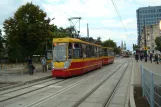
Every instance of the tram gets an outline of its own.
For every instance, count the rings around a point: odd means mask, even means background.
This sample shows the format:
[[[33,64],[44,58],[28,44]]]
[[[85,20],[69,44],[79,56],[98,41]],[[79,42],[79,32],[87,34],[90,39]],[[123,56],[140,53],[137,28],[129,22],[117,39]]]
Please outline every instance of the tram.
[[[112,48],[106,47],[102,47],[102,65],[106,65],[114,62],[114,50]]]
[[[130,52],[126,50],[122,50],[122,57],[125,58],[129,58],[131,54]]]
[[[80,39],[72,38],[57,38],[53,39],[53,48],[52,46],[53,53],[52,70],[52,76],[55,77],[69,77],[82,74],[89,71],[102,67],[102,57],[101,55],[102,47],[99,45],[94,44],[79,40]]]

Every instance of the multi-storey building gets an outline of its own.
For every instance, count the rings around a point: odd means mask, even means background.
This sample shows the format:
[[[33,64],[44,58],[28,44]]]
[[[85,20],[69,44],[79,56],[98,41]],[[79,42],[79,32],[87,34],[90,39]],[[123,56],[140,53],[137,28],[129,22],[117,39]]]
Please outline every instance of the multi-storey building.
[[[159,24],[154,24],[156,25],[149,25],[145,26],[145,30],[143,29],[141,34],[140,45],[141,49],[142,47],[142,51],[145,47],[145,41],[146,43],[147,48],[148,46],[148,51],[150,52],[159,53],[155,50],[156,46],[155,41],[156,37],[157,37],[161,36],[161,32],[159,28]],[[145,40],[145,35],[146,36],[146,42]]]
[[[136,11],[137,17],[137,25],[138,39],[138,44],[140,47],[140,41],[143,28],[144,24],[145,26],[148,25],[159,24],[159,22],[161,19],[161,6],[150,6],[148,7],[142,7],[136,10],[138,11]]]

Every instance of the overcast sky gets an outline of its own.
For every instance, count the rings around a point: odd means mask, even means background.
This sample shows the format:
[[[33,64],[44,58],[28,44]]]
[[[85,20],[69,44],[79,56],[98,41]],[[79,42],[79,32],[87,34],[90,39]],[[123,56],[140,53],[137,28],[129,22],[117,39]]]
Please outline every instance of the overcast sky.
[[[121,41],[125,41],[128,50],[132,50],[132,44],[136,44],[137,42],[137,34],[136,15],[136,11],[139,7],[156,6],[160,5],[161,7],[161,1],[159,0],[113,0],[115,4],[115,6],[118,10],[122,20],[122,23],[120,20],[113,5],[112,0],[33,0],[32,1],[33,4],[37,5],[46,12],[48,17],[51,18],[56,18],[50,22],[55,24],[59,27],[61,27],[65,28],[70,26],[70,24],[68,20],[68,18],[73,17],[83,17],[80,21],[80,34],[83,36],[87,36],[86,30],[87,22],[89,25],[89,36],[90,36],[96,39],[96,38],[100,36],[102,41],[104,41],[110,38],[111,39],[118,44],[116,45],[120,47]],[[25,5],[27,2],[31,2],[31,0],[4,0],[0,2],[0,29],[2,29],[4,20],[10,18],[8,17],[13,17],[14,13],[21,5]],[[77,22],[76,27],[78,29],[79,29],[78,24]],[[72,22],[75,23],[76,20]]]

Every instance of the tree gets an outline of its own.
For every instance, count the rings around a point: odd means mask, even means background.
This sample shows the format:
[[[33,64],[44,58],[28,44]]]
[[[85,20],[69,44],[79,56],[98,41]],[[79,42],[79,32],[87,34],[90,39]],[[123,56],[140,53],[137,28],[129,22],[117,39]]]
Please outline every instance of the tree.
[[[161,35],[159,38],[158,36],[155,40],[155,43],[157,47],[155,48],[161,52]]]
[[[91,37],[87,38],[89,37],[80,37],[81,40],[92,43],[96,43],[96,40]]]
[[[121,52],[121,48],[119,47],[114,47],[114,50],[115,54],[120,54]]]
[[[96,44],[101,45],[102,45],[101,37],[97,37],[96,42]]]
[[[1,31],[1,28],[0,30],[0,49],[4,47],[3,46],[2,43],[3,39]]]
[[[133,44],[133,50],[135,50],[135,51],[139,49],[139,46],[135,44]]]
[[[112,41],[114,40],[109,40],[111,39],[105,41],[101,44],[105,47],[112,47],[112,48],[116,47],[116,43],[114,42]]]
[[[0,31],[0,58],[3,57],[3,49],[4,51],[3,44],[3,39],[1,31],[1,28]]]
[[[6,33],[6,37],[8,48],[8,55],[10,59],[16,59],[14,58],[20,59],[24,59],[24,57],[29,55],[31,56],[34,54],[39,54],[43,52],[41,51],[44,51],[46,41],[50,38],[52,34],[50,30],[51,30],[50,25],[49,26],[50,19],[45,19],[47,15],[46,14],[44,11],[39,8],[39,6],[34,5],[31,3],[27,3],[27,4],[20,7],[19,7],[17,11],[15,12],[14,17],[10,17],[10,18],[5,20],[3,24],[4,26],[4,32]]]

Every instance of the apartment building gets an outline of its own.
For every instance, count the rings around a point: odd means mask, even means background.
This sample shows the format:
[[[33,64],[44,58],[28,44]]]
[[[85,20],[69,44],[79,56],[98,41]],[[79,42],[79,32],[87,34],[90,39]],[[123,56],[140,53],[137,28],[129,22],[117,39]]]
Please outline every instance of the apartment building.
[[[140,35],[142,35],[143,27],[149,25],[159,24],[159,22],[161,19],[161,6],[150,6],[146,7],[142,7],[136,10],[137,20],[137,25],[138,39],[138,44],[140,47],[140,41],[142,40],[140,40],[142,36]]]
[[[155,50],[156,44],[155,43],[155,39],[160,36],[161,36],[161,30],[159,28],[159,24],[155,24],[153,25],[149,25],[145,26],[145,32],[144,29],[142,31],[140,41],[140,46],[142,50],[144,49],[145,45],[145,35],[146,37],[146,44],[148,48],[148,51],[151,52],[157,53],[159,52]]]

